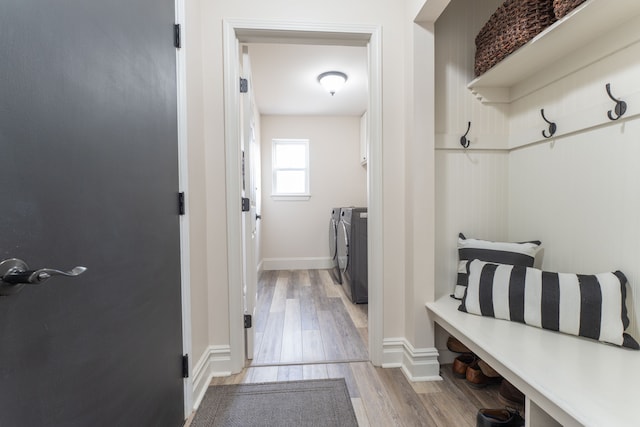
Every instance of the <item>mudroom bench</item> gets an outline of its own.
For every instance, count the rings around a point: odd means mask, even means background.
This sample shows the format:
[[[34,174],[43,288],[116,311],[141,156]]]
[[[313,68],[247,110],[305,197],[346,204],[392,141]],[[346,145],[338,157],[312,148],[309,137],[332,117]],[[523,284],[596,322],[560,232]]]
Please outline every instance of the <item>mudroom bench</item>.
[[[436,301],[425,304],[434,321],[468,347],[526,395],[525,410],[526,427],[566,426],[640,426],[640,409],[638,397],[640,393],[640,352],[578,337],[549,331],[515,322],[479,316],[458,311],[459,301],[446,296]]]

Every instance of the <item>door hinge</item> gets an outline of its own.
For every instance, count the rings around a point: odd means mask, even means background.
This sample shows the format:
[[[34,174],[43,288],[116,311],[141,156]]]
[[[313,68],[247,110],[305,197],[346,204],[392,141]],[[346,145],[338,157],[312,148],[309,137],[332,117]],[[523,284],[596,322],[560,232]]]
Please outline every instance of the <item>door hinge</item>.
[[[181,48],[181,25],[179,24],[174,24],[174,29],[173,27],[174,35],[174,47],[177,48]]]
[[[186,354],[182,356],[182,377],[184,378],[188,378],[189,376],[189,356],[190,355]]]
[[[178,195],[178,211],[179,215],[185,215],[186,208],[185,207],[185,193],[183,192],[179,192]]]
[[[240,93],[248,93],[248,80],[243,78],[240,78]]]
[[[244,328],[247,329],[251,328],[252,326],[252,316],[248,314],[245,314],[244,317]]]
[[[241,200],[241,202],[242,212],[246,212],[250,211],[250,199],[248,198],[244,198],[244,196]]]

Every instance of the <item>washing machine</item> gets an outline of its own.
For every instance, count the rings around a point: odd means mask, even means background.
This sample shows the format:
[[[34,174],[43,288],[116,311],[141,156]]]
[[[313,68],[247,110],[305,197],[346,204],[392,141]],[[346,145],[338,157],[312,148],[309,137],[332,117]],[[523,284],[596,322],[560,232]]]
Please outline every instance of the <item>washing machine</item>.
[[[341,208],[333,208],[331,212],[330,220],[329,225],[329,250],[332,266],[331,270],[331,274],[334,280],[338,284],[342,284],[341,273],[338,264],[337,244],[338,240],[337,241],[338,226],[340,222],[341,216]]]
[[[338,225],[337,244],[337,255],[339,268],[341,275],[343,289],[352,302],[357,304],[368,303],[368,279],[367,226],[367,208],[341,208],[341,219]]]

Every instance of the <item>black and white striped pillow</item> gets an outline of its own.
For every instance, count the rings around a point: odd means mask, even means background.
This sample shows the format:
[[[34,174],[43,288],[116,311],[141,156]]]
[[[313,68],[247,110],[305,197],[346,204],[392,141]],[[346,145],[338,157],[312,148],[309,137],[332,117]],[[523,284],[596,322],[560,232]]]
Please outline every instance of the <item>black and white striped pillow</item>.
[[[534,266],[535,258],[537,253],[541,247],[541,241],[535,241],[515,243],[489,241],[474,239],[468,239],[460,232],[458,239],[458,253],[459,257],[457,281],[453,296],[455,299],[462,299],[464,295],[468,280],[467,269],[467,262],[473,259],[477,259],[490,262],[530,267]]]
[[[535,268],[491,263],[473,259],[468,264],[469,279],[467,289],[459,310],[474,314],[519,322],[542,328],[580,336],[635,349],[640,349],[636,340],[624,332],[630,324],[626,307],[626,278],[621,271],[591,275],[545,272]]]

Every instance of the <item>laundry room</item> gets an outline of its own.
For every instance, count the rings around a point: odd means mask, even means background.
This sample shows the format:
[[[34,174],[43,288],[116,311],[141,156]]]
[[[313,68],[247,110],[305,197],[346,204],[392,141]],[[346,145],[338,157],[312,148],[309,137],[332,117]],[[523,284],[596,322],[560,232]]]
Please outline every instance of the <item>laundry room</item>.
[[[260,199],[257,256],[258,283],[255,328],[254,365],[284,362],[320,362],[328,360],[368,360],[367,343],[367,132],[368,80],[367,49],[363,46],[345,46],[284,43],[250,43],[245,46],[250,62],[252,89],[258,116],[254,130],[259,140]],[[321,81],[322,74],[341,80],[342,86],[326,88]],[[268,338],[275,328],[279,338]],[[312,297],[305,304],[302,294]],[[332,348],[332,343],[346,341]]]

